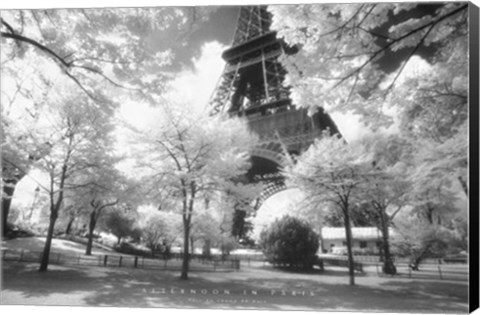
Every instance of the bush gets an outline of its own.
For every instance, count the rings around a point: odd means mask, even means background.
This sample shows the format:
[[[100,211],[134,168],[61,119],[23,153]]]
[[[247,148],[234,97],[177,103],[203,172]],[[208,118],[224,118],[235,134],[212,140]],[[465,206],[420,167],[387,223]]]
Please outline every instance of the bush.
[[[151,255],[151,252],[147,250],[140,248],[137,247],[132,244],[124,242],[121,243],[114,246],[115,251],[126,254],[130,255],[141,256],[146,257]]]
[[[7,223],[7,228],[5,232],[5,237],[6,239],[10,239],[26,237],[32,237],[36,235],[35,232],[30,229],[26,228],[28,227],[23,227]]]
[[[237,245],[236,241],[233,238],[229,237],[223,237],[221,241],[220,248],[222,255],[223,258],[225,258],[229,256],[231,252],[232,251],[236,249]]]
[[[319,236],[313,230],[308,223],[293,217],[285,216],[279,220],[276,220],[272,225],[263,231],[260,236],[260,246],[268,261],[275,265],[287,266],[291,268],[296,268],[311,269],[316,260],[316,254],[319,247]]]

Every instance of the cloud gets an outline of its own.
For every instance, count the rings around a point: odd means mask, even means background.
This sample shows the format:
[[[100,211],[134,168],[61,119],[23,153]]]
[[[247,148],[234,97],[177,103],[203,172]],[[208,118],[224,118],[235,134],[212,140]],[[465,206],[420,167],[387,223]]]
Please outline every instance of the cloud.
[[[371,129],[363,124],[360,120],[360,116],[349,113],[332,112],[330,114],[335,122],[340,132],[347,142],[351,143],[373,133]],[[432,71],[432,66],[424,59],[418,56],[412,56],[396,80],[396,86],[398,86],[410,79],[429,72]],[[399,109],[394,107],[383,109],[385,113],[394,119],[394,124],[387,129],[382,128],[377,132],[382,132],[391,133],[398,132],[398,122],[397,118],[399,114]],[[397,75],[397,71],[391,74],[381,83],[380,88],[384,89],[388,88],[391,83]]]
[[[202,46],[200,56],[192,59],[193,69],[184,70],[177,73],[175,79],[168,83],[169,91],[163,96],[173,103],[178,103],[183,104],[192,108],[201,110],[207,107],[209,99],[212,94],[221,75],[225,63],[221,58],[221,53],[227,48],[216,41],[206,43]],[[153,116],[154,118],[159,110],[145,103],[131,102],[123,102],[120,109],[120,119],[125,121],[133,126],[140,127],[150,124]]]
[[[424,59],[420,57],[415,55],[410,58],[405,66],[402,71],[396,79],[395,85],[398,86],[404,83],[411,78],[414,78],[426,73],[432,71],[433,66]],[[388,76],[384,79],[380,86],[381,89],[385,89],[389,87],[389,86],[393,81],[399,72],[395,71]]]
[[[175,79],[168,83],[168,91],[163,97],[172,103],[177,103],[199,111],[207,109],[209,99],[212,94],[221,75],[225,63],[221,58],[221,54],[226,47],[217,42],[207,42],[202,46],[200,56],[192,59],[193,69],[188,69],[178,72]],[[141,130],[147,126],[152,126],[158,123],[157,119],[161,113],[161,107],[154,107],[147,103],[141,103],[133,101],[124,101],[121,105],[118,115],[118,120]],[[129,144],[130,132],[120,125],[117,130],[116,134],[117,140],[117,151],[121,154],[130,154]],[[128,173],[132,170],[132,161],[123,162],[122,170]]]
[[[360,116],[348,113],[332,112],[330,115],[337,126],[343,138],[349,143],[353,142],[360,139],[369,134],[373,132],[360,121]]]
[[[179,73],[176,79],[171,82],[171,90],[166,97],[173,101],[180,102],[195,109],[202,110],[207,108],[209,100],[221,75],[225,63],[221,57],[222,53],[227,47],[215,41],[206,43],[202,46],[200,56],[192,60],[194,66],[193,70],[185,70]]]

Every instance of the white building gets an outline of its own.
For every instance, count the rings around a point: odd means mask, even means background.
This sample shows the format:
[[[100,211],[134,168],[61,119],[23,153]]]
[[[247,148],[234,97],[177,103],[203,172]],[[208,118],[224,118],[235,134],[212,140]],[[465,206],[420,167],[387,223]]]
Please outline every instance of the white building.
[[[359,249],[369,253],[379,253],[379,248],[381,240],[381,233],[379,229],[375,227],[352,227],[352,249]],[[346,236],[344,227],[323,227],[321,231],[321,244],[322,248],[329,253],[339,253],[338,251],[344,250],[346,246]],[[389,228],[389,235],[391,236],[395,235],[394,229]]]

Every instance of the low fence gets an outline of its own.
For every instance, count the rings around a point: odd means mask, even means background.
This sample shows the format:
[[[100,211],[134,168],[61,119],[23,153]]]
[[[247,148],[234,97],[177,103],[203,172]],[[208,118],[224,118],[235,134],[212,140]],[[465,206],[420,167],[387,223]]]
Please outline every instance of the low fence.
[[[406,263],[399,263],[395,264],[397,269],[397,274],[393,276],[386,275],[382,273],[382,264],[379,263],[374,265],[377,275],[382,276],[398,278],[424,279],[433,280],[467,281],[469,281],[469,264],[445,264],[425,263],[420,265],[418,270],[414,270]]]
[[[64,265],[79,265],[92,266],[115,267],[125,267],[145,269],[170,270],[170,271],[181,270],[183,255],[176,255],[169,259],[157,258],[149,258],[137,256],[121,255],[68,255],[63,253],[51,252],[49,256],[49,264]],[[190,260],[189,271],[196,272],[236,271],[240,269],[240,261],[237,259],[222,259],[218,257],[204,257],[191,255]],[[38,252],[22,250],[3,249],[1,252],[3,261],[26,262],[40,262],[43,252]]]
[[[349,268],[349,265],[348,260],[342,259],[338,259],[334,257],[322,257],[324,258],[319,258],[319,261],[321,265],[321,270],[325,264]],[[364,272],[363,263],[354,260],[354,270],[361,272]]]
[[[254,262],[262,262],[266,261],[266,257],[263,253],[245,254],[237,254],[233,253],[228,257],[240,260],[245,263]],[[382,257],[377,255],[354,255],[354,261],[361,263],[365,265],[374,265],[378,263],[382,262]],[[319,257],[323,259],[326,258],[337,261],[344,260],[348,260],[348,256],[344,255],[320,254]],[[450,262],[446,259],[428,258],[423,260],[423,263],[427,264],[448,263]],[[393,257],[394,262],[400,264],[408,264],[411,260],[407,257]]]
[[[354,255],[354,261],[360,262],[366,264],[376,264],[382,261],[382,257],[377,255]],[[348,260],[348,256],[344,255],[322,254],[319,255],[319,257],[323,259],[324,258],[333,258],[336,260]],[[435,264],[444,262],[448,264],[448,261],[444,261],[444,259],[434,258],[428,258],[421,261],[425,264]],[[410,262],[410,258],[406,257],[395,257],[394,255],[393,260],[394,262],[400,264],[407,264]]]
[[[247,254],[240,254],[230,253],[229,258],[241,261],[246,265],[250,267],[252,265],[259,262],[264,263],[268,260],[266,258],[263,253]]]

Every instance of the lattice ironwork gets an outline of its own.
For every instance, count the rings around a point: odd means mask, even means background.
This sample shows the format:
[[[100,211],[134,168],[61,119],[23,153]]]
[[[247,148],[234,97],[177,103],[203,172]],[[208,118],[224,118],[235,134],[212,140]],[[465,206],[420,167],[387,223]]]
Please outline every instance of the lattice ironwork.
[[[264,201],[275,194],[288,188],[282,175],[278,173],[269,174],[262,176],[258,176],[255,181],[262,182],[262,191],[256,201],[257,207],[258,207],[264,203]]]
[[[290,154],[299,154],[308,148],[315,139],[321,136],[323,130],[329,128],[332,133],[338,133],[336,126],[329,116],[321,110],[313,116],[308,115],[306,109],[297,109],[292,103],[290,96],[290,88],[283,83],[287,72],[278,58],[285,53],[291,54],[295,53],[295,48],[289,47],[282,41],[276,38],[276,32],[270,30],[271,20],[271,14],[267,11],[266,6],[246,6],[240,8],[239,17],[236,31],[233,38],[232,47],[223,52],[222,57],[226,62],[224,70],[210,101],[211,114],[226,113],[230,115],[245,116],[248,120],[250,129],[260,136],[260,144],[252,151],[252,156],[257,156],[271,161],[280,166]],[[281,176],[274,180],[263,179],[264,189],[257,203],[257,208],[271,195],[286,188],[284,181]],[[276,177],[278,173],[268,174]]]
[[[283,52],[283,43],[276,38],[275,32],[270,31],[271,17],[265,6],[241,7],[236,31],[234,37],[232,47],[224,52],[222,56],[226,61],[224,70],[210,101],[213,114],[227,111],[231,113],[241,113],[249,116],[253,114],[263,113],[272,108],[277,108],[279,104],[274,104],[280,101],[284,107],[291,104],[289,97],[289,89],[282,85],[286,72],[277,59]],[[274,106],[264,106],[270,103]]]
[[[233,41],[232,46],[235,46],[257,37],[265,34],[270,31],[271,19],[271,14],[266,10],[266,6],[245,6],[240,8],[239,16],[235,33]]]

